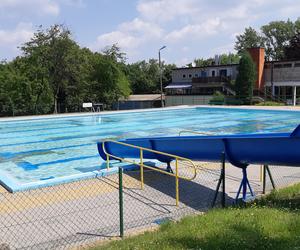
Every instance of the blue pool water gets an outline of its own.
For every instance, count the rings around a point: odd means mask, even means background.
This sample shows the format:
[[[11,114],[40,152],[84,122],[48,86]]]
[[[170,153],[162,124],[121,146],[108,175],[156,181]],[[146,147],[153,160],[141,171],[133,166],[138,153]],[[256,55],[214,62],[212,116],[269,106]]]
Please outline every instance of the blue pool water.
[[[209,108],[186,108],[182,109],[161,110],[142,112],[118,113],[112,114],[42,119],[0,122],[0,181],[12,191],[16,191],[31,188],[92,176],[98,173],[100,169],[106,166],[97,153],[96,142],[106,138],[120,138],[154,136],[164,136],[177,135],[182,130],[206,131],[217,134],[279,132],[291,132],[300,122],[300,112],[288,111],[272,111],[237,109]]]

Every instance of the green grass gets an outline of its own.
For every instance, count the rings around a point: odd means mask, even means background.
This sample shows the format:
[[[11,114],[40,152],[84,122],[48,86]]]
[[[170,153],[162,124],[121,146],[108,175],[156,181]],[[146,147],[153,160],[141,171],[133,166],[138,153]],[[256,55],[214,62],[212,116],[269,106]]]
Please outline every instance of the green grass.
[[[139,236],[131,237],[121,241],[115,241],[106,245],[100,246],[94,249],[201,249],[286,249],[300,249],[300,212],[300,183],[273,193],[244,207],[232,207],[225,209],[215,209],[210,211],[204,215],[187,217],[178,222],[172,222],[162,225],[159,230],[152,232],[147,232]]]

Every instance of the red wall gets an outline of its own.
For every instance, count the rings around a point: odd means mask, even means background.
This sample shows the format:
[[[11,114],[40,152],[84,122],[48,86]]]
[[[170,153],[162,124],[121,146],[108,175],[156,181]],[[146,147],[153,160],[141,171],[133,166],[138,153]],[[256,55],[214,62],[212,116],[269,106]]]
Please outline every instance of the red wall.
[[[256,65],[257,74],[257,78],[256,83],[254,89],[258,89],[263,90],[264,86],[264,81],[263,77],[265,58],[265,52],[264,48],[251,48],[247,49],[253,60]]]

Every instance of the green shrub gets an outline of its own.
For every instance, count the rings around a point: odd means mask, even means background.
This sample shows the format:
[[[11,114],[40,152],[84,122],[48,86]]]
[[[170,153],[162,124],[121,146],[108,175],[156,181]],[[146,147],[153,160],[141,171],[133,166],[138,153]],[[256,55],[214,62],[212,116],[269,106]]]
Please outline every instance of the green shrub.
[[[224,104],[225,98],[224,94],[220,93],[222,92],[216,91],[213,96],[213,97],[209,102],[209,104],[216,105],[222,105]]]
[[[243,105],[244,103],[242,100],[234,98],[235,97],[230,97],[232,98],[226,98],[226,102],[225,100],[226,105]]]
[[[256,106],[284,106],[284,104],[282,103],[270,101],[266,101],[268,102],[261,102],[254,105]]]

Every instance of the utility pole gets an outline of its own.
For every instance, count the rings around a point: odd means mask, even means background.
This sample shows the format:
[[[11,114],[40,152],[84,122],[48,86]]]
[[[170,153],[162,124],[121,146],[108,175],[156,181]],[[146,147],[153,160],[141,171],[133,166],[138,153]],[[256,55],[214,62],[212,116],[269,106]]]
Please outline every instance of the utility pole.
[[[159,61],[160,77],[160,84],[161,100],[161,107],[164,107],[163,95],[163,91],[162,78],[162,72],[161,57],[161,52],[160,54],[161,50],[162,50],[166,48],[166,46],[164,46],[160,48],[158,53],[159,57]]]

